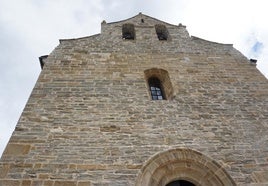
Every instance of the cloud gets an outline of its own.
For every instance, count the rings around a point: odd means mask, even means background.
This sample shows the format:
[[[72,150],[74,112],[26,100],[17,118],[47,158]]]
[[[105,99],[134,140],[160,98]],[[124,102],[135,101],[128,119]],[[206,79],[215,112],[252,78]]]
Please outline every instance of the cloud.
[[[253,54],[253,56],[258,57],[260,54],[263,48],[263,43],[259,42],[260,41],[256,41],[254,45],[251,47],[251,51]]]

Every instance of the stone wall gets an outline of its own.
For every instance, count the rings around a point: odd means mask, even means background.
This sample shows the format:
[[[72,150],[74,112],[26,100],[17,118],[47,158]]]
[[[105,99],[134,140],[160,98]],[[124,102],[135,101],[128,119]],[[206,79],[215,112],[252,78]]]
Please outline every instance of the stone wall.
[[[185,179],[199,185],[220,183],[224,185],[268,185],[268,86],[267,79],[238,51],[228,44],[220,44],[189,36],[185,26],[174,26],[144,15],[140,14],[130,19],[114,23],[102,23],[102,32],[97,35],[77,39],[63,40],[47,58],[43,69],[6,149],[1,159],[0,170],[0,185],[41,186],[93,186],[110,185],[119,186],[144,184],[164,185],[173,179]],[[153,101],[148,88],[146,72],[151,69],[161,69],[167,72],[171,83],[170,99]],[[148,164],[160,153],[165,154],[154,165],[164,166],[165,159],[177,157],[176,165],[182,169],[167,166],[162,171],[179,170],[190,171],[182,175],[164,175],[171,180],[162,179],[158,168],[149,168],[158,172],[146,172]],[[125,22],[135,24],[136,40],[122,40],[122,26]],[[170,37],[168,41],[159,41],[155,32],[154,24],[162,24],[166,26]],[[207,176],[207,180],[202,182],[195,179]],[[173,152],[166,155],[164,152]]]

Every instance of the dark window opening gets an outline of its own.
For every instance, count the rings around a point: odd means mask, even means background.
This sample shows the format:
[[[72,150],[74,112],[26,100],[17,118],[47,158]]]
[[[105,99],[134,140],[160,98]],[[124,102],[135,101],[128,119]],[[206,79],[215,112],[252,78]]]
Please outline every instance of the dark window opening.
[[[167,28],[163,25],[155,25],[155,29],[159,40],[167,40],[168,38],[168,33]]]
[[[144,19],[141,19],[141,23],[144,23]]]
[[[122,38],[128,40],[134,40],[135,38],[135,32],[134,25],[132,24],[124,24],[122,28]]]
[[[149,78],[148,82],[151,94],[152,100],[161,100],[165,99],[165,97],[163,93],[161,83],[159,79],[155,77],[150,77],[152,78]]]
[[[194,186],[196,185],[188,181],[184,180],[175,180],[177,181],[173,181],[167,184],[166,186]]]

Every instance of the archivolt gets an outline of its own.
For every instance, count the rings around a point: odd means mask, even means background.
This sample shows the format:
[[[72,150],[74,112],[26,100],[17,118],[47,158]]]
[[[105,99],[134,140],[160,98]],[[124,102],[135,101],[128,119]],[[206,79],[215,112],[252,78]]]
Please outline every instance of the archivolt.
[[[136,186],[164,186],[170,182],[174,180],[180,180],[180,179],[189,181],[193,183],[197,186],[235,186],[235,183],[222,166],[210,158],[196,151],[189,149],[181,148],[183,149],[174,149],[159,153],[150,159],[141,170],[136,183]]]

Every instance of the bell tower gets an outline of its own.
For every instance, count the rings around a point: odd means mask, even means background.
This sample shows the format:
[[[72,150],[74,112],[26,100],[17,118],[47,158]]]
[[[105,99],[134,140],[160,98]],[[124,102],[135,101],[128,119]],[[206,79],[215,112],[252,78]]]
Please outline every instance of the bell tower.
[[[256,64],[251,62],[230,44],[223,44],[209,41],[189,35],[185,25],[172,25],[141,13],[131,18],[113,23],[101,22],[101,34],[73,39],[61,39],[59,45],[48,55],[39,58],[42,69],[41,73],[0,161],[0,185],[7,186],[148,186],[208,186],[263,185],[268,184],[268,87],[267,79],[255,68]]]

